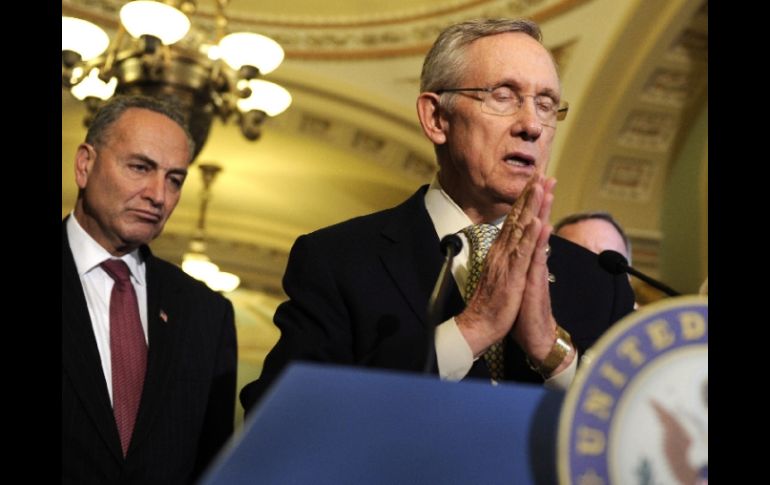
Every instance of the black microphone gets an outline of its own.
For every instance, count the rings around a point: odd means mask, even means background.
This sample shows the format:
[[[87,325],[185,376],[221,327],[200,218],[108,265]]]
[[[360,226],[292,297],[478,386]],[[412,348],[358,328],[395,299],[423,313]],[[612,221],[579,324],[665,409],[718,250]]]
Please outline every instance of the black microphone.
[[[629,273],[670,296],[678,296],[681,294],[668,286],[644,274],[628,265],[626,258],[621,254],[612,250],[606,250],[598,255],[599,265],[611,274],[616,274]]]
[[[463,245],[462,240],[455,234],[450,234],[441,239],[440,246],[441,250],[445,257],[444,261],[427,306],[428,337],[426,361],[423,369],[423,373],[431,373],[435,360],[435,328],[440,322],[442,314],[441,310],[444,306],[448,293],[447,288],[451,278],[451,268],[453,259],[460,251]]]

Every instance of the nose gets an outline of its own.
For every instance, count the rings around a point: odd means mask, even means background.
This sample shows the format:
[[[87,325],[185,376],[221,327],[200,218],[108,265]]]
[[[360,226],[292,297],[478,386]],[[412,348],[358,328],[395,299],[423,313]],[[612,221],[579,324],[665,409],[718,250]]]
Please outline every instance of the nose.
[[[535,141],[541,136],[543,129],[542,123],[535,112],[534,99],[530,97],[526,97],[523,101],[519,109],[514,115],[514,120],[511,126],[511,134],[515,137],[520,137],[526,141]]]
[[[165,201],[166,189],[166,185],[165,178],[162,173],[158,172],[146,179],[146,184],[143,195],[155,207],[162,207]]]

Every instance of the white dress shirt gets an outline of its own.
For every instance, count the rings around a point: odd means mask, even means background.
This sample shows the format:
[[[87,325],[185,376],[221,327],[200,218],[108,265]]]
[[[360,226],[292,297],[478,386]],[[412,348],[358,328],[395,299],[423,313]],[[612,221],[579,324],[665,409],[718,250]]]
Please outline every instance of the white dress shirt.
[[[111,403],[113,398],[111,367],[111,361],[109,307],[111,293],[114,281],[100,265],[104,261],[113,257],[85,231],[76,220],[74,213],[70,213],[66,226],[67,236],[84,293],[93,330],[101,360],[102,367]],[[120,258],[127,264],[130,271],[132,284],[136,293],[142,327],[147,342],[147,295],[144,262],[141,260],[138,249]]]
[[[435,176],[425,195],[425,205],[439,239],[450,234],[457,234],[463,241],[463,247],[453,260],[452,272],[461,295],[465,298],[465,288],[468,275],[469,244],[461,230],[473,223],[463,211],[442,188]],[[435,332],[435,344],[439,374],[442,379],[456,381],[465,377],[470,370],[475,360],[470,347],[460,331],[453,317],[438,325]],[[567,389],[574,378],[578,360],[576,356],[568,367],[545,381],[545,387],[553,389]],[[499,229],[506,218],[502,217],[496,224]]]

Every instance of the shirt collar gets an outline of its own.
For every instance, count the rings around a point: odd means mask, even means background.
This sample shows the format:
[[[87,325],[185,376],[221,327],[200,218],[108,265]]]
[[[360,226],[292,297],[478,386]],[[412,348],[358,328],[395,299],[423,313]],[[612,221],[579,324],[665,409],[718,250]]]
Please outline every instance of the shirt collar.
[[[440,239],[449,234],[454,234],[473,224],[473,223],[467,215],[444,190],[439,181],[435,175],[425,195],[425,205],[432,222]],[[498,228],[502,227],[505,217],[501,217],[495,224]]]
[[[81,278],[105,261],[113,256],[91,237],[82,227],[72,211],[66,223],[66,229],[69,242],[78,274]],[[134,278],[136,284],[145,285],[145,278],[144,263],[141,258],[139,248],[119,258],[127,264],[131,274]]]

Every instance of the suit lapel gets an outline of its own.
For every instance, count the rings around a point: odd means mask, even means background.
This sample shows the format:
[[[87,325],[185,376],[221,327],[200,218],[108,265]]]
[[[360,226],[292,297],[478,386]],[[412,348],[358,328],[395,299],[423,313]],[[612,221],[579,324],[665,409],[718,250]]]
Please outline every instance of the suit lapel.
[[[179,288],[174,285],[167,276],[166,270],[151,253],[148,247],[143,247],[142,252],[146,266],[148,325],[148,356],[147,369],[140,407],[131,443],[131,448],[138,446],[146,439],[151,429],[153,421],[164,401],[164,392],[168,388],[173,369],[178,338],[174,338],[182,322],[184,309],[178,296]]]
[[[62,355],[63,367],[75,391],[80,397],[86,411],[93,420],[95,427],[117,460],[123,461],[122,451],[99,354],[84,294],[67,238],[65,220],[62,224]]]
[[[421,321],[426,324],[427,305],[443,260],[440,249],[440,242],[424,205],[425,186],[403,204],[394,210],[394,216],[383,229],[382,236],[386,242],[381,253],[381,258],[389,274],[411,308]],[[452,283],[451,291],[444,313],[445,319],[459,312],[463,307],[462,300],[456,285]]]

